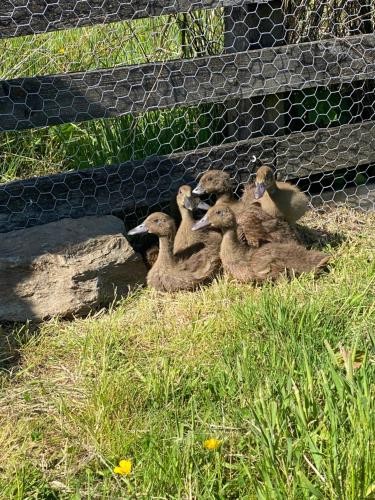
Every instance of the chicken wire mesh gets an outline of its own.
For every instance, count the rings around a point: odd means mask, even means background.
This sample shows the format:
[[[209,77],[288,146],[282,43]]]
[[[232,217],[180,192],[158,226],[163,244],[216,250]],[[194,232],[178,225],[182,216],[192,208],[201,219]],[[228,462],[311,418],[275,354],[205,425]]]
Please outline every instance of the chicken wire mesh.
[[[0,7],[0,182],[0,231],[22,228],[62,218],[113,213],[126,216],[128,222],[157,208],[165,208],[181,183],[193,183],[199,174],[209,168],[228,169],[239,185],[249,181],[257,164],[266,163],[275,166],[279,179],[295,179],[304,191],[309,191],[317,203],[329,200],[349,202],[352,206],[374,209],[375,198],[370,187],[374,176],[375,152],[375,83],[375,44],[374,31],[375,9],[371,0],[239,1],[164,2],[85,1],[7,0]]]

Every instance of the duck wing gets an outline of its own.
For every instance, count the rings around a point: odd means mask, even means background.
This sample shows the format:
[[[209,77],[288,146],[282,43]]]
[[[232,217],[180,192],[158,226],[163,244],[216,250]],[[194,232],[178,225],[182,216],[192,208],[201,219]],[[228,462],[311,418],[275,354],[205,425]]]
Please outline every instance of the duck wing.
[[[237,231],[240,241],[246,242],[252,246],[258,247],[265,243],[269,242],[296,241],[297,237],[295,230],[284,220],[279,218],[274,217],[263,211],[258,203],[255,203],[249,206],[243,207],[242,211],[237,214],[238,231]]]
[[[297,241],[298,237],[295,229],[290,226],[286,220],[271,216],[264,212],[267,217],[262,220],[262,226],[265,231],[269,236],[269,241],[279,242],[286,241]]]
[[[256,205],[251,205],[244,208],[236,214],[237,223],[238,227],[237,232],[240,241],[245,242],[251,246],[257,247],[266,242],[272,241],[272,236],[270,232],[264,224],[264,222],[268,220],[268,216]]]
[[[224,262],[223,267],[224,272],[232,277],[239,282],[245,283],[253,281],[256,281],[256,274],[253,269],[250,261],[233,261],[229,262]]]
[[[196,242],[198,243],[194,243],[189,246],[178,251],[174,253],[174,255],[177,261],[182,263],[186,262],[189,258],[205,248],[205,244],[202,242]]]
[[[198,286],[201,282],[195,278],[193,274],[187,270],[182,270],[177,267],[167,269],[159,267],[156,264],[149,272],[147,276],[147,281],[148,285],[159,291],[166,292],[174,292],[182,290],[192,290]]]
[[[213,277],[219,271],[221,264],[219,253],[212,253],[210,247],[204,247],[204,248],[193,254],[183,261],[179,261],[178,265],[180,272],[187,275],[190,274],[193,279],[201,283],[206,281]]]
[[[318,272],[325,267],[330,257],[322,252],[308,250],[300,245],[293,242],[289,243],[269,243],[256,250],[253,256],[253,272],[262,279],[276,279],[285,272],[289,275],[299,274],[312,271]]]

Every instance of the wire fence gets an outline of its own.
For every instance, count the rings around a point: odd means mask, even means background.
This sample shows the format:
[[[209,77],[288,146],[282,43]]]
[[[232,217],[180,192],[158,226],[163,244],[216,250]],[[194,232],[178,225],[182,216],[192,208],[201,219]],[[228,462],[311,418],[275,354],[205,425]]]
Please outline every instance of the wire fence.
[[[207,168],[228,169],[239,184],[249,181],[257,164],[268,163],[276,167],[280,179],[294,179],[319,202],[328,199],[325,190],[331,189],[337,199],[345,201],[348,193],[354,197],[354,206],[374,208],[375,200],[365,191],[375,176],[375,36],[374,32],[375,10],[372,0],[247,1],[243,0],[159,1],[110,2],[57,0],[52,4],[45,0],[4,0],[0,10],[0,232],[8,231],[67,217],[114,213],[132,220],[158,207],[166,207],[181,183],[191,183]],[[354,195],[364,192],[362,201]]]

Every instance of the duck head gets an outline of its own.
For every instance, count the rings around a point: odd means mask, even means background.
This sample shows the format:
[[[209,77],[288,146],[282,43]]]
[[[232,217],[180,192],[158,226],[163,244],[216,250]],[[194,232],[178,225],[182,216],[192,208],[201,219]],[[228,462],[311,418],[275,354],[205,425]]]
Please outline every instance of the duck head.
[[[257,170],[255,182],[256,189],[255,190],[255,199],[259,199],[263,196],[266,191],[270,189],[274,186],[276,182],[275,177],[275,173],[274,169],[268,166],[264,165]]]
[[[179,208],[184,208],[188,210],[192,211],[196,209],[201,209],[206,211],[211,207],[203,201],[201,201],[199,197],[193,194],[191,186],[183,185],[179,189],[176,200]]]
[[[146,218],[144,222],[129,231],[127,235],[133,235],[147,233],[154,234],[160,237],[173,235],[175,232],[175,223],[173,219],[168,215],[161,212],[155,212]]]
[[[231,192],[233,188],[229,173],[221,170],[207,170],[202,176],[198,184],[194,190],[193,189],[193,194],[199,195],[206,194],[210,194],[214,193],[221,194]]]
[[[236,221],[235,216],[232,210],[226,205],[215,205],[209,209],[204,217],[198,221],[192,226],[192,230],[198,230],[209,226],[223,230],[234,228],[236,225]]]

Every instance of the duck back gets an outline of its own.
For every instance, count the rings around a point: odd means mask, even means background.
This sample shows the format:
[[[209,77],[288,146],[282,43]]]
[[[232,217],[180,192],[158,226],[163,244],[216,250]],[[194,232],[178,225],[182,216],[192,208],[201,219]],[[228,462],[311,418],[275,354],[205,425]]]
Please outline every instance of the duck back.
[[[266,279],[273,280],[277,279],[282,274],[287,274],[288,276],[299,275],[303,273],[308,273],[312,271],[317,274],[325,267],[329,260],[329,256],[321,252],[309,250],[300,245],[293,243],[270,243],[255,251],[252,256],[251,263],[253,272],[256,274],[258,282]]]
[[[272,216],[264,211],[258,203],[247,205],[243,203],[241,209],[235,214],[238,226],[237,229],[240,240],[245,241],[251,246],[258,247],[267,242],[297,241],[297,236],[295,231],[285,220]]]
[[[262,209],[270,215],[274,217],[284,218],[286,220],[290,223],[294,223],[304,215],[309,207],[308,197],[297,188],[297,187],[287,183],[281,182],[276,183],[277,188],[272,192],[266,192],[262,198],[258,200],[260,202]]]
[[[207,283],[219,272],[221,264],[219,254],[213,256],[210,252],[208,247],[202,246],[197,250],[198,245],[193,246],[178,253],[171,262],[163,262],[159,258],[147,275],[147,281],[148,285],[160,291],[171,292],[182,290],[194,290],[199,286]],[[186,254],[190,249],[191,255]]]
[[[240,282],[256,282],[260,283],[269,280],[275,280],[284,274],[291,276],[313,271],[316,273],[320,272],[326,265],[329,260],[329,256],[321,252],[308,250],[294,242],[286,243],[268,243],[259,248],[248,248],[240,243],[234,232],[224,236],[220,253],[224,271]]]

